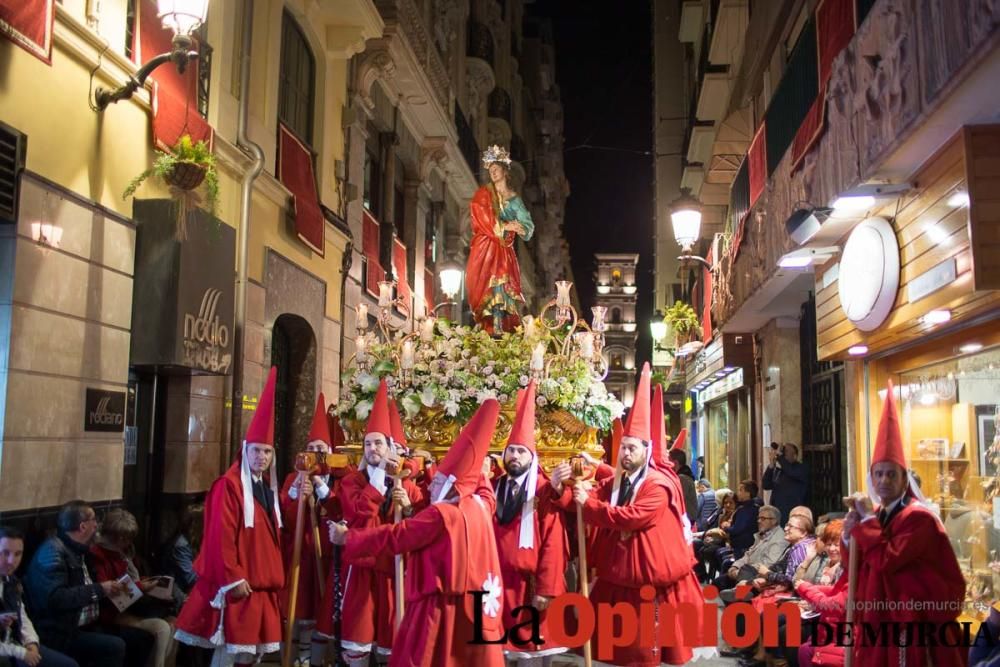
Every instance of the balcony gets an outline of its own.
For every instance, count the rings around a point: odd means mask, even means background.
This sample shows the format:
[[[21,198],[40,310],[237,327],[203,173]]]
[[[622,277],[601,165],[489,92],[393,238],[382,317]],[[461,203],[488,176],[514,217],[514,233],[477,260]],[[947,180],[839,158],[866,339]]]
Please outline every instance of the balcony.
[[[711,26],[706,25],[703,33],[701,53],[699,60],[699,82],[695,92],[696,97],[695,114],[697,120],[717,122],[722,121],[727,108],[732,85],[732,81],[729,72],[729,66],[724,64],[712,64],[709,55],[709,47],[711,40]]]
[[[738,65],[742,57],[745,37],[749,23],[749,9],[747,0],[722,0],[718,4],[717,14],[712,17],[713,25],[709,55],[709,61],[716,65]]]
[[[446,110],[449,97],[450,80],[448,72],[426,27],[420,10],[413,0],[375,0],[374,4],[385,24],[384,34],[386,38],[395,39],[402,37],[402,41],[412,52],[442,109]]]
[[[685,0],[682,4],[681,13],[680,26],[678,36],[679,41],[683,43],[692,43],[696,42],[704,24],[702,2],[699,0]]]
[[[505,90],[497,86],[490,94],[488,98],[488,115],[493,118],[504,120],[510,127],[512,124],[512,106],[510,94]]]
[[[480,59],[489,64],[492,69],[494,64],[494,42],[492,34],[486,25],[475,21],[470,20],[468,24],[467,51],[467,56]]]
[[[713,146],[717,132],[714,123],[709,124],[701,123],[692,126],[689,131],[688,145],[686,155],[687,163],[706,164],[711,160]]]

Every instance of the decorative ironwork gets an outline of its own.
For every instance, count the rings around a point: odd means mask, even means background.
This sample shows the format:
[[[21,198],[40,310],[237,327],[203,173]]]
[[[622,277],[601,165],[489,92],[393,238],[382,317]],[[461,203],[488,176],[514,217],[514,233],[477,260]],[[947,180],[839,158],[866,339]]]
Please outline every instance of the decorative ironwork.
[[[208,117],[209,104],[211,85],[211,76],[213,49],[207,40],[207,26],[203,23],[199,30],[197,42],[199,55],[198,61],[197,108],[200,115],[204,118]]]

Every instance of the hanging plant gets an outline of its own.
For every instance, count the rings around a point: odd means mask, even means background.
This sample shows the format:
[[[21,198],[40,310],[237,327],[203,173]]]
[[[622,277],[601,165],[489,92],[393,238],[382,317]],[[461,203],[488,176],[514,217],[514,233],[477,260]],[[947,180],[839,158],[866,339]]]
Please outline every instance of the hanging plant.
[[[664,321],[674,333],[676,346],[679,347],[690,339],[693,333],[696,337],[702,336],[702,331],[699,318],[695,310],[688,304],[679,300],[673,303],[666,311],[664,315]]]
[[[154,176],[159,178],[169,185],[171,194],[178,202],[176,238],[182,242],[187,239],[186,226],[189,213],[196,209],[201,202],[201,196],[195,191],[204,183],[204,203],[208,214],[214,218],[219,196],[219,183],[215,160],[207,143],[203,141],[194,142],[189,135],[185,134],[180,137],[171,152],[157,151],[157,156],[152,166],[131,180],[123,194],[123,200],[133,196],[136,190],[147,178]]]

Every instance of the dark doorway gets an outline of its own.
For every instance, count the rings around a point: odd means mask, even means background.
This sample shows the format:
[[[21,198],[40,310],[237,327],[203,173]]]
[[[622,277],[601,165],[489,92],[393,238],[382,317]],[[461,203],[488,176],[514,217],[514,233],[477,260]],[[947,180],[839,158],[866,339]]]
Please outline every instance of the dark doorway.
[[[816,326],[815,296],[810,293],[810,298],[802,307],[800,323],[800,339],[802,382],[803,458],[809,469],[809,505],[817,517],[828,512],[844,511],[841,503],[847,470],[845,458],[844,365],[839,361],[818,361]]]
[[[140,531],[136,539],[135,546],[138,553],[147,553],[157,545],[159,538],[157,531],[162,519],[165,446],[167,390],[168,376],[145,370],[130,370],[126,405],[125,448],[123,479],[123,505],[136,517]]]
[[[306,320],[297,315],[283,314],[276,319],[272,331],[272,363],[277,369],[275,396],[275,431],[276,465],[279,482],[292,470],[296,453],[304,449],[311,424],[316,397],[315,392],[316,364],[316,340],[312,329]]]

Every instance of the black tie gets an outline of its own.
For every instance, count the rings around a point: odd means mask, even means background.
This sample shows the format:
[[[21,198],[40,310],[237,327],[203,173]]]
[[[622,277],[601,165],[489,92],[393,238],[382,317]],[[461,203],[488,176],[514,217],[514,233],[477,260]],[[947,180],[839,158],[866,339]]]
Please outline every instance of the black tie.
[[[889,514],[885,508],[881,508],[878,513],[878,519],[881,526],[884,527],[888,524]]]
[[[618,499],[618,506],[625,506],[630,499],[633,487],[630,477],[624,476],[621,481]]]
[[[260,503],[268,517],[271,521],[272,499],[270,489],[264,485],[263,479],[253,482],[253,490],[255,499]]]
[[[501,525],[505,525],[512,521],[517,510],[519,498],[519,489],[516,481],[509,478],[507,479],[505,497],[498,515],[498,520]]]

